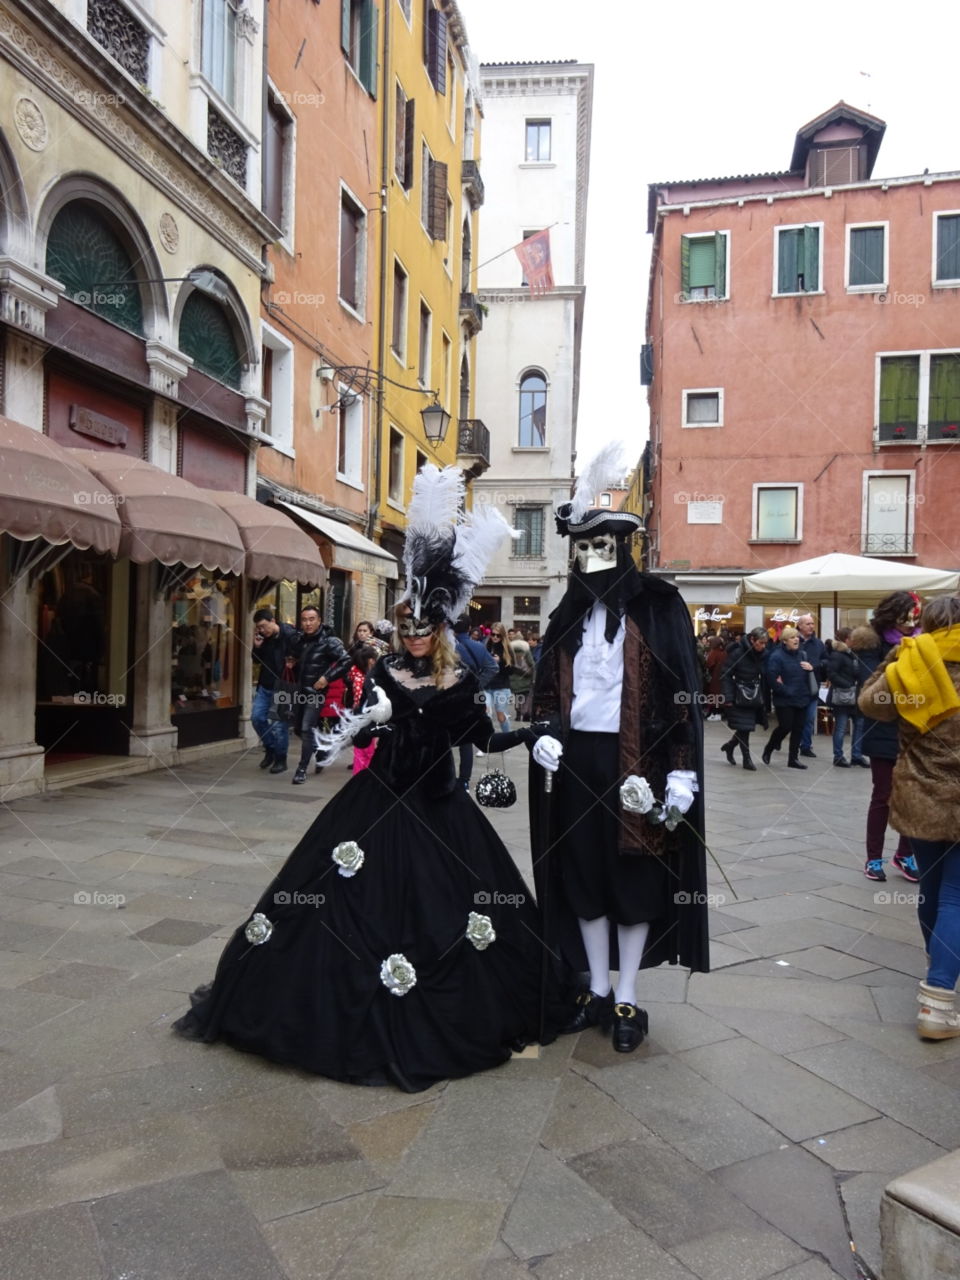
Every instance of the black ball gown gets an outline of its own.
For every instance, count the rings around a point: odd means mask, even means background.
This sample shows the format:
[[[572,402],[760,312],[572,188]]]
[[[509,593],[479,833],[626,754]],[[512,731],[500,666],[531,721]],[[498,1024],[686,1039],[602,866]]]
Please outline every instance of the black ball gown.
[[[192,1009],[174,1026],[181,1034],[208,1042],[217,1041],[344,1082],[395,1085],[413,1093],[439,1080],[463,1076],[504,1063],[517,1043],[551,1040],[563,1015],[555,976],[544,967],[540,917],[531,893],[494,829],[457,781],[450,747],[466,740],[486,749],[493,732],[474,676],[451,671],[438,689],[424,661],[393,654],[378,661],[372,677],[391,700],[393,712],[368,769],[356,774],[324,808],[223,952],[213,984],[194,993]]]

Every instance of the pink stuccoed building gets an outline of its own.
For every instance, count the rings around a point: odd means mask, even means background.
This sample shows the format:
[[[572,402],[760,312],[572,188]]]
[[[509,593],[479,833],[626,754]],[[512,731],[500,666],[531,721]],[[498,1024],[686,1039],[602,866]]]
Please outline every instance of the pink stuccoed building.
[[[734,606],[735,587],[742,575],[836,550],[947,568],[960,567],[960,237],[960,172],[879,179],[872,177],[885,122],[841,102],[798,131],[788,171],[651,184],[648,228],[654,236],[644,367],[651,413],[650,442],[643,463],[647,479],[647,567],[678,583],[698,627],[750,627],[772,620],[764,611]],[[824,615],[822,634],[836,621]]]

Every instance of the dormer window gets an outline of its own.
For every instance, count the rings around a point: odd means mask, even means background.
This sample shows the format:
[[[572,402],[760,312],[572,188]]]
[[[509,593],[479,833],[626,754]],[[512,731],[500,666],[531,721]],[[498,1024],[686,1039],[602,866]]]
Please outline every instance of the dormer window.
[[[811,150],[808,164],[809,185],[813,187],[829,187],[857,182],[864,178],[866,171],[866,161],[865,150],[861,145],[851,144],[827,147],[818,147]]]

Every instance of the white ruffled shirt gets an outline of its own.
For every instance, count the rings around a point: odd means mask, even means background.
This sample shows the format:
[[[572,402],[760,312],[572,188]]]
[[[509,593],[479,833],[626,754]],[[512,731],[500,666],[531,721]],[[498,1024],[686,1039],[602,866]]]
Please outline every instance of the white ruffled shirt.
[[[620,724],[623,670],[623,649],[625,634],[625,619],[621,618],[620,625],[613,641],[609,643],[604,636],[608,612],[603,606],[594,604],[584,624],[583,642],[574,659],[573,668],[573,698],[571,710],[571,729],[589,732],[619,733]]]

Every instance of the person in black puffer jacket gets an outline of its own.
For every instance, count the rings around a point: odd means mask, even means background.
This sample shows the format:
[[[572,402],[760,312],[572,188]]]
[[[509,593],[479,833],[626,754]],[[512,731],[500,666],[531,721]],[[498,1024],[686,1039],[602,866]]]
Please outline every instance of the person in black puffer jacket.
[[[727,661],[721,676],[721,690],[723,697],[723,715],[734,736],[721,747],[729,763],[735,766],[735,749],[740,746],[744,770],[756,771],[750,754],[749,741],[751,732],[760,725],[766,728],[770,694],[766,676],[768,636],[763,627],[756,627],[745,637],[731,645],[727,651]]]
[[[323,691],[335,681],[344,678],[352,663],[351,657],[331,628],[321,622],[319,613],[315,606],[305,606],[301,612],[302,644],[297,655],[298,663],[298,680],[295,731],[300,734],[302,743],[300,760],[292,781],[296,786],[306,781],[307,768],[318,747],[317,728],[326,697]]]
[[[861,751],[869,758],[873,784],[866,825],[866,859],[864,873],[870,880],[885,881],[883,851],[888,818],[894,766],[899,752],[898,723],[875,720],[867,716],[864,722]],[[876,605],[871,625],[857,628],[851,633],[850,647],[858,662],[861,685],[905,635],[917,634],[921,606],[918,596],[908,591],[894,591]],[[916,882],[920,876],[907,838],[901,835],[892,862],[906,879]]]
[[[767,674],[778,722],[762,754],[763,763],[770,765],[773,752],[778,750],[789,734],[788,757],[788,768],[807,769],[799,760],[801,740],[811,696],[809,673],[814,670],[813,664],[802,657],[800,650],[800,633],[793,626],[785,626],[781,632],[780,643],[767,662]]]
[[[848,767],[852,764],[870,767],[862,754],[863,718],[857,708],[856,699],[862,679],[858,660],[848,645],[853,628],[843,627],[836,631],[834,640],[827,650],[823,666],[824,677],[829,684],[828,704],[834,715],[833,762],[836,767]],[[851,724],[851,761],[847,761],[844,755],[844,741],[848,720]]]

